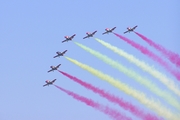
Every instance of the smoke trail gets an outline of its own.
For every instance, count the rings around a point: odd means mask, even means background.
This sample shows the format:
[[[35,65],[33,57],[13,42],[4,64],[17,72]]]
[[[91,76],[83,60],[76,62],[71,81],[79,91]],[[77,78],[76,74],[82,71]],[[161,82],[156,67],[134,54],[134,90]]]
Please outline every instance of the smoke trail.
[[[62,71],[57,70],[61,73],[75,82],[76,82],[86,88],[93,91],[94,92],[100,95],[110,101],[117,104],[124,109],[129,111],[136,116],[141,118],[143,120],[157,120],[159,119],[155,116],[150,114],[147,114],[145,113],[136,106],[132,105],[132,104],[125,101],[123,99],[113,95],[107,92],[105,92],[105,91],[94,86],[79,79],[69,74]]]
[[[108,75],[101,72],[87,65],[81,63],[76,60],[73,59],[68,57],[65,57],[66,59],[82,68],[82,69],[86,70],[92,74],[103,80],[107,81],[108,82],[112,85],[116,87],[120,90],[121,90],[127,94],[132,96],[138,100],[139,102],[143,104],[147,107],[158,113],[158,115],[159,115],[166,118],[166,119],[173,120],[177,120],[179,119],[178,117],[180,116],[177,116],[170,111],[166,108],[159,103],[161,102],[154,101],[147,98],[144,93],[141,92],[136,90],[121,82],[120,81],[120,80],[115,79],[110,76],[108,76]]]
[[[93,55],[100,59],[104,62],[119,70],[121,72],[122,72],[130,77],[134,79],[138,82],[146,87],[155,94],[165,99],[169,104],[173,106],[179,110],[180,110],[180,103],[167,92],[162,90],[156,85],[151,82],[151,81],[146,78],[143,78],[142,76],[135,72],[126,68],[126,67],[111,59],[104,55],[103,55],[100,53],[85,46],[79,43],[75,42],[75,44],[76,44],[88,52],[89,52]]]
[[[165,56],[173,63],[178,67],[180,67],[180,56],[177,54],[171,51],[166,49],[162,46],[154,42],[141,34],[137,32],[134,32],[145,41],[151,46],[152,46],[159,51]]]
[[[56,85],[53,85],[56,87],[67,94],[71,96],[75,99],[79,101],[83,102],[87,105],[92,107],[104,113],[117,120],[132,120],[131,118],[127,117],[124,115],[123,115],[119,112],[118,111],[111,108],[107,106],[104,106],[92,100],[85,97],[79,95],[70,91],[64,89]]]
[[[138,44],[135,42],[116,33],[114,33],[115,35],[125,41],[130,44],[134,47],[139,50],[144,54],[148,56],[155,61],[156,61],[161,65],[168,71],[173,75],[180,81],[180,72],[176,70],[173,70],[171,66],[166,62],[158,56],[146,48],[142,46],[139,44]]]
[[[121,56],[125,58],[136,65],[137,66],[141,68],[143,70],[147,72],[159,80],[164,84],[171,90],[179,96],[180,96],[180,91],[178,86],[176,85],[175,84],[173,81],[164,74],[160,72],[146,63],[138,59],[132,55],[127,53],[121,49],[117,48],[118,47],[113,46],[110,44],[106,42],[99,39],[95,38],[97,41],[109,49]]]

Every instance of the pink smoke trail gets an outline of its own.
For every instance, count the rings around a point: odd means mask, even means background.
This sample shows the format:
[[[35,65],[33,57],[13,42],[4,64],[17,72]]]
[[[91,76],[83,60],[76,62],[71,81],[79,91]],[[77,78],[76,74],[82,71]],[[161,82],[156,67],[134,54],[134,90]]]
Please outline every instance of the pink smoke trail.
[[[137,107],[133,105],[132,104],[125,101],[123,99],[113,95],[107,92],[105,92],[105,91],[94,86],[79,79],[69,74],[59,70],[57,70],[65,76],[69,78],[75,82],[76,82],[86,88],[91,90],[96,93],[97,93],[108,100],[112,102],[117,104],[124,109],[129,111],[136,116],[139,117],[144,120],[159,120],[158,117],[154,116],[153,115],[144,113],[144,112]]]
[[[92,107],[108,115],[114,119],[119,120],[132,120],[132,119],[127,117],[123,115],[119,112],[113,109],[108,107],[109,106],[104,106],[92,100],[85,97],[79,95],[70,91],[64,89],[56,85],[53,85],[56,87],[67,94],[71,96],[75,99],[84,103],[87,105]]]
[[[178,67],[180,67],[180,56],[177,54],[171,51],[166,49],[162,46],[154,42],[141,34],[137,32],[134,32],[145,41],[151,46],[152,46],[159,51],[173,63]]]
[[[128,39],[128,38],[122,36],[116,33],[114,33],[115,35],[131,45],[142,52],[144,54],[148,56],[155,61],[156,61],[161,65],[168,71],[173,75],[179,80],[180,80],[180,72],[176,70],[173,70],[171,66],[166,62],[158,56],[143,46],[142,46],[139,44],[133,41]]]

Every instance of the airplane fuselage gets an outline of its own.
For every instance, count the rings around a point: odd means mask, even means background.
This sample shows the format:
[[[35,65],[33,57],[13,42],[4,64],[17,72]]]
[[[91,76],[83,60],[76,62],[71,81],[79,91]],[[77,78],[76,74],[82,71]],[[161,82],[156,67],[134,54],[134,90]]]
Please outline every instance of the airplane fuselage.
[[[72,40],[72,37],[66,36],[66,38],[65,36],[66,40]]]
[[[42,86],[48,86],[53,84],[53,81],[46,81],[46,84]]]
[[[135,30],[131,28],[127,28],[129,33],[133,31]]]
[[[71,38],[66,38],[66,40],[71,40]]]
[[[51,82],[47,82],[48,86],[54,83]]]
[[[57,67],[51,67],[52,70],[57,70]]]
[[[88,34],[88,37],[93,37],[93,35],[92,34]]]
[[[107,34],[108,33],[112,32],[112,30],[107,30]]]
[[[63,56],[63,54],[62,53],[58,53],[58,56]]]
[[[48,80],[46,81],[45,81],[48,85],[53,83],[53,82]]]

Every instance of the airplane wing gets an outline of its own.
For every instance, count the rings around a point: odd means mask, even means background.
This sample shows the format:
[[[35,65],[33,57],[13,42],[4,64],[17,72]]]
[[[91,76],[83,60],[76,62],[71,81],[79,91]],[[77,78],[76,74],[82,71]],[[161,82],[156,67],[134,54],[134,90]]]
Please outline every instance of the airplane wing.
[[[55,58],[59,56],[60,55],[57,55],[52,58]]]
[[[57,80],[55,79],[51,82],[53,83]]]
[[[101,34],[107,34],[109,32],[107,31],[103,33]]]
[[[91,34],[93,35],[98,31],[95,31]]]
[[[52,69],[47,72],[49,72],[53,71],[53,69]]]
[[[45,84],[44,86],[43,84],[43,87],[48,85],[49,84]]]
[[[90,36],[86,36],[82,39],[88,38]]]
[[[71,39],[74,38],[75,34],[71,36]]]
[[[57,64],[57,68],[61,65],[60,63],[58,66]]]
[[[113,29],[112,27],[112,31],[116,28],[115,26]]]
[[[66,49],[62,54],[64,54],[68,51]]]
[[[136,25],[134,28],[133,26],[133,30],[137,27]]]
[[[67,41],[69,40],[63,40],[62,43]]]
[[[130,31],[125,31],[124,34],[128,32]]]

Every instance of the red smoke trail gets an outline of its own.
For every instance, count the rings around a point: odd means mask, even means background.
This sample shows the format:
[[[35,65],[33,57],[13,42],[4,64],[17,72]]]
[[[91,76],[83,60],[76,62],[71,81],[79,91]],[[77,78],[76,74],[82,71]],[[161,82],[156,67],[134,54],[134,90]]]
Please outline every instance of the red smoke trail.
[[[79,101],[83,102],[87,105],[97,109],[100,111],[102,111],[104,113],[117,120],[132,120],[132,119],[127,117],[123,115],[119,112],[113,109],[108,107],[109,106],[104,106],[92,100],[85,97],[79,95],[70,91],[64,89],[56,85],[53,85],[56,87],[67,94],[71,96],[75,99]]]
[[[130,111],[132,113],[136,116],[142,118],[144,120],[158,120],[158,118],[157,117],[150,114],[147,114],[145,113],[137,107],[133,105],[132,104],[125,101],[121,98],[115,96],[107,92],[105,92],[105,91],[94,86],[79,79],[75,77],[70,75],[70,74],[63,72],[59,70],[57,70],[61,73],[72,80],[78,83],[84,87],[91,90],[96,93],[97,93],[108,100],[112,102],[116,103],[120,106],[126,110]]]
[[[135,32],[135,33],[145,41],[151,46],[152,46],[162,53],[162,54],[168,58],[172,63],[176,64],[176,66],[180,67],[180,56],[177,54],[164,48],[164,47],[155,43],[151,40],[142,35],[142,34]]]
[[[171,66],[166,62],[158,56],[143,46],[142,46],[139,44],[131,40],[129,40],[129,39],[122,36],[116,33],[114,33],[115,35],[131,45],[142,52],[143,54],[147,55],[155,61],[156,61],[161,65],[168,71],[172,74],[179,80],[180,80],[180,72],[176,70],[173,70]]]

